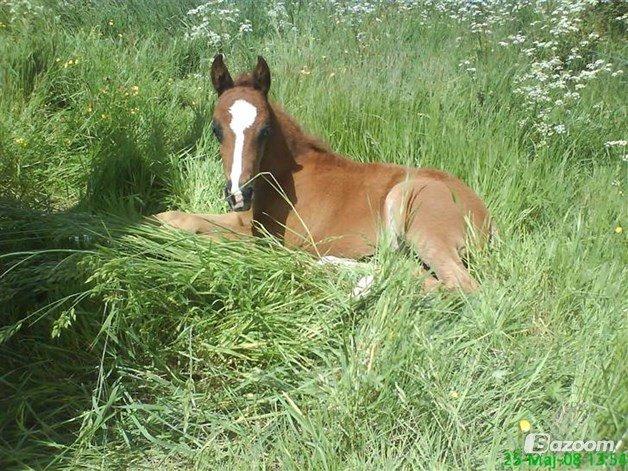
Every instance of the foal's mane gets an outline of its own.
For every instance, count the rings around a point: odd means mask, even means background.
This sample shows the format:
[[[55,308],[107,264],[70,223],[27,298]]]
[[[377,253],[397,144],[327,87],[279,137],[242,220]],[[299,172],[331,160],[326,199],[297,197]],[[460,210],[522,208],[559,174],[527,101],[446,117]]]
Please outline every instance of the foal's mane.
[[[329,146],[322,140],[305,132],[292,116],[288,115],[281,106],[275,103],[270,103],[271,108],[274,115],[275,119],[279,126],[289,149],[295,155],[311,151],[325,153],[331,153]]]
[[[273,116],[280,128],[289,150],[295,155],[311,151],[325,153],[330,153],[332,152],[328,145],[322,140],[304,131],[294,118],[284,111],[280,105],[269,101]],[[243,87],[258,88],[255,80],[250,73],[246,73],[239,76],[234,83],[234,87]]]

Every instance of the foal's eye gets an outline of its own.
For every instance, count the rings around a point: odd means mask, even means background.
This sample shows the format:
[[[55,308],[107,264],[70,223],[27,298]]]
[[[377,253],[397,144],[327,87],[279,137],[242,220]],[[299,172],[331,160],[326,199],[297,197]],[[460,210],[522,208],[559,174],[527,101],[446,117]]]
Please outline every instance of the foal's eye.
[[[270,134],[270,130],[271,132],[270,126],[265,126],[259,131],[259,135],[258,136],[260,140],[266,139]]]
[[[213,120],[211,124],[213,134],[219,142],[223,142],[222,141],[223,136],[221,127],[215,122]]]

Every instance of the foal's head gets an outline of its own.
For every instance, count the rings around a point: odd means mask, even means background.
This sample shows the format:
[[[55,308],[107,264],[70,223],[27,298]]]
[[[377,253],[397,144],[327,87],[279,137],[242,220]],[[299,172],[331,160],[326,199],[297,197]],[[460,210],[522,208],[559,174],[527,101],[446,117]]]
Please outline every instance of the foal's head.
[[[218,54],[214,59],[211,70],[212,83],[218,95],[218,99],[213,114],[212,128],[215,136],[220,143],[220,151],[227,182],[225,189],[225,194],[232,211],[244,211],[250,209],[253,196],[253,186],[251,179],[257,175],[265,144],[271,130],[271,115],[267,95],[271,83],[270,71],[266,62],[262,57],[258,57],[258,63],[252,71],[239,77],[234,81],[224,63],[222,54]]]

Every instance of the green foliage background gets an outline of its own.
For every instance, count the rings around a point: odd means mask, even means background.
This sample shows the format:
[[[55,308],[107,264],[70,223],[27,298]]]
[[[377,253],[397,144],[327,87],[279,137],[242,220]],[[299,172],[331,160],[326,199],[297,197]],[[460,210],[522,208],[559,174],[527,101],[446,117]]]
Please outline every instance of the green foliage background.
[[[429,1],[420,13],[385,5],[356,22],[335,22],[334,3],[287,2],[285,9],[290,28],[279,28],[265,12],[277,2],[237,2],[254,30],[212,48],[204,37],[186,38],[194,3],[157,0],[42,3],[3,0],[0,5],[0,462],[4,468],[131,468],[444,469],[500,468],[505,450],[520,449],[523,438],[517,423],[525,417],[534,429],[567,439],[594,438],[619,440],[626,431],[626,237],[619,229],[625,221],[625,159],[604,142],[626,138],[626,85],[622,75],[607,75],[591,81],[567,116],[568,132],[542,140],[520,121],[535,116],[516,93],[513,78],[529,68],[530,59],[517,48],[498,48],[496,38],[521,31],[534,36],[536,10],[523,8],[488,35],[473,32]],[[382,161],[443,168],[463,178],[486,199],[502,237],[490,251],[473,255],[472,270],[484,287],[468,300],[457,294],[423,295],[406,257],[381,250],[373,261],[379,268],[374,294],[358,302],[347,296],[361,272],[318,267],[309,256],[273,244],[214,243],[144,224],[140,217],[167,208],[206,212],[226,210],[219,193],[224,179],[209,127],[214,96],[206,73],[218,46],[226,53],[231,71],[245,71],[260,53],[268,59],[273,73],[272,96],[312,132],[325,138],[335,150],[361,161]],[[625,29],[612,19],[626,12],[620,1],[588,8],[582,30],[601,35],[590,56],[625,66]],[[459,64],[472,57],[476,71],[470,74]]]

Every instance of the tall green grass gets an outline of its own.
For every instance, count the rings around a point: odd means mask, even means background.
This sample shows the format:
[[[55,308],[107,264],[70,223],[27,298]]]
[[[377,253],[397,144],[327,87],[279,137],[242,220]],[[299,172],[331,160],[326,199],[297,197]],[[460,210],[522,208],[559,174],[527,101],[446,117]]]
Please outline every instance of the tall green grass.
[[[565,439],[620,439],[626,430],[626,238],[617,228],[625,224],[625,164],[603,144],[626,136],[625,81],[609,76],[591,83],[573,110],[571,130],[540,148],[518,122],[528,114],[513,91],[513,76],[528,67],[525,55],[484,42],[444,14],[434,13],[428,28],[416,14],[384,10],[379,19],[360,26],[368,40],[357,40],[355,27],[330,22],[325,10],[289,3],[289,13],[296,31],[261,27],[245,38],[222,46],[232,72],[245,70],[261,52],[273,71],[272,95],[309,130],[325,138],[335,150],[360,161],[383,161],[442,168],[464,178],[487,202],[500,230],[500,240],[490,251],[474,254],[471,268],[483,289],[469,298],[449,292],[426,296],[411,273],[413,259],[381,249],[368,267],[355,270],[317,266],[312,258],[273,243],[218,243],[145,224],[141,216],[168,208],[205,212],[226,210],[219,193],[225,179],[208,126],[214,97],[207,75],[215,49],[184,37],[192,3],[135,1],[47,5],[55,14],[11,19],[5,4],[0,9],[0,198],[0,461],[4,468],[118,468],[457,469],[502,468],[503,451],[522,448],[519,419],[529,419],[534,429]],[[617,35],[609,34],[594,53],[625,65],[625,49]],[[375,269],[377,285],[366,299],[354,300],[348,296],[357,278]],[[531,26],[525,11],[501,28],[506,35]],[[264,26],[263,8],[244,2],[248,16]],[[459,63],[475,56],[478,73],[466,74]]]

